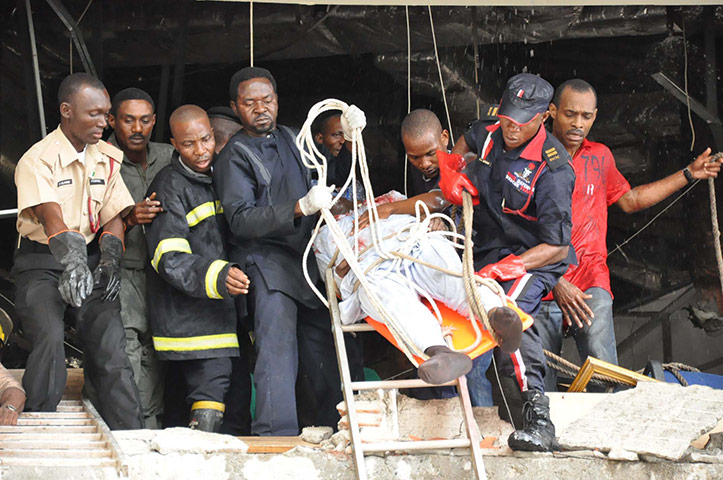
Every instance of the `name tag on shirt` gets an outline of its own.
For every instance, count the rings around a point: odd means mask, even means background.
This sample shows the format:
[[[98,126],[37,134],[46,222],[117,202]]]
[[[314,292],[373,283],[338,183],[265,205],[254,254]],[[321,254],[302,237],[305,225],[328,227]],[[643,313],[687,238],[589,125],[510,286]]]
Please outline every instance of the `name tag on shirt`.
[[[105,185],[105,180],[102,178],[92,178],[89,180],[89,184],[92,185]]]
[[[65,186],[67,185],[71,185],[72,183],[72,179],[65,179],[63,180],[62,180],[57,183],[57,187]]]

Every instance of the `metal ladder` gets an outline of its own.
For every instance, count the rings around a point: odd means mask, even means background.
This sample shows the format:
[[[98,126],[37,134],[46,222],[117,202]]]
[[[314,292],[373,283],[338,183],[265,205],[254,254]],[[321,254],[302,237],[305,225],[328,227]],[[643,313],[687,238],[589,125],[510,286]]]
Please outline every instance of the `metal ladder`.
[[[469,448],[471,456],[473,470],[478,480],[482,480],[487,478],[483,462],[480,445],[481,437],[473,413],[465,376],[442,385],[451,385],[457,387],[468,438],[418,441],[398,441],[367,443],[362,443],[357,415],[354,404],[354,391],[384,389],[417,388],[431,386],[420,379],[352,382],[344,338],[344,332],[359,332],[376,331],[366,323],[342,326],[336,293],[336,289],[332,267],[326,270],[326,286],[337,356],[350,431],[353,457],[358,480],[367,480],[367,476],[364,458],[364,453],[461,448]]]
[[[74,395],[63,397],[55,412],[21,412],[16,426],[0,426],[0,467],[10,466],[44,468],[68,467],[97,468],[114,468],[120,477],[128,477],[128,462],[107,425],[90,402]],[[10,371],[17,375],[16,371]]]

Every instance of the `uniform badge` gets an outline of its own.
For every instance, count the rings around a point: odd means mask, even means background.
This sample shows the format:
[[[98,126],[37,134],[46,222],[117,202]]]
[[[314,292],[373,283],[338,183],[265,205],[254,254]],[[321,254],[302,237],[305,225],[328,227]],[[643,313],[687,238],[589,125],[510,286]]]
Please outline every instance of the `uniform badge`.
[[[559,154],[554,146],[544,151],[547,156],[549,161],[551,162],[556,160],[560,158]]]
[[[72,179],[65,179],[63,180],[62,180],[57,183],[57,187],[66,186],[66,185],[70,185],[73,183]]]

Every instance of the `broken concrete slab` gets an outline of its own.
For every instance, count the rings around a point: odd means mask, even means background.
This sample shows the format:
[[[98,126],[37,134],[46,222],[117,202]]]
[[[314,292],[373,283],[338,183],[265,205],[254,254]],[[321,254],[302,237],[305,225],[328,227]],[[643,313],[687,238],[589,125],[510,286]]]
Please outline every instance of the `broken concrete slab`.
[[[182,453],[205,454],[230,452],[239,453],[245,453],[248,449],[247,445],[237,437],[194,430],[187,428],[178,427],[160,430],[114,431],[114,435],[119,442],[123,442],[123,449],[125,454],[141,454],[151,452],[157,452],[163,455],[174,453]]]
[[[636,388],[606,396],[581,418],[558,430],[559,442],[564,449],[598,449],[606,453],[616,448],[643,455],[650,455],[670,460],[678,460],[682,458],[691,442],[714,427],[723,416],[723,391],[697,385],[686,387],[664,383],[653,382],[639,384]]]
[[[301,439],[312,444],[319,444],[325,440],[330,439],[334,432],[331,427],[319,427],[313,426],[311,427],[304,427],[300,436]]]

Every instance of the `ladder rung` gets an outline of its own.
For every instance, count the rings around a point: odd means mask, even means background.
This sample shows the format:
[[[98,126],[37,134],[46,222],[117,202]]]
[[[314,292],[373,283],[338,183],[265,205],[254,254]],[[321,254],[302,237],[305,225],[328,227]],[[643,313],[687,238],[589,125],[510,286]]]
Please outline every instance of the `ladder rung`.
[[[420,379],[407,379],[405,380],[365,381],[351,382],[351,389],[356,390],[392,389],[435,387],[438,386],[457,386],[457,379],[446,383],[435,385],[429,384]]]
[[[471,441],[467,438],[461,439],[452,439],[436,440],[399,442],[389,441],[391,442],[365,443],[361,444],[364,452],[375,452],[396,451],[417,450],[459,448],[469,448]]]
[[[342,325],[341,329],[345,332],[371,332],[376,331],[372,326],[365,322],[363,323],[358,323],[347,325]]]

